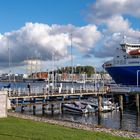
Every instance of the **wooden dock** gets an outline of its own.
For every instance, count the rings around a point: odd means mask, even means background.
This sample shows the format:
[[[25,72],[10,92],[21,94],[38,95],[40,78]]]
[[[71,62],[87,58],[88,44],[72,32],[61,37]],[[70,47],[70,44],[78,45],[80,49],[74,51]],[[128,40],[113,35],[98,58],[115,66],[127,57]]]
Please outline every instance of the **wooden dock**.
[[[99,112],[101,107],[102,97],[104,95],[111,95],[115,96],[117,95],[119,99],[120,110],[123,111],[123,101],[125,96],[134,95],[136,100],[136,105],[138,113],[139,111],[139,102],[140,87],[127,87],[118,86],[114,87],[110,87],[109,89],[105,87],[101,89],[97,90],[98,89],[85,89],[71,90],[61,89],[61,93],[58,89],[48,90],[44,89],[38,90],[32,90],[27,89],[23,91],[23,90],[19,89],[21,90],[13,89],[15,90],[9,90],[7,91],[8,95],[8,98],[11,104],[11,106],[15,106],[19,105],[23,106],[28,104],[32,105],[31,104],[35,106],[35,104],[40,104],[44,105],[49,104],[60,103],[73,102],[74,100],[78,100],[83,99],[86,97],[92,96],[96,96],[98,98],[99,108]]]
[[[60,93],[58,90],[52,90],[50,91],[42,89],[43,90],[27,90],[29,89],[22,91],[23,90],[19,90],[15,89],[17,90],[9,90],[7,91],[8,97],[9,102],[10,100],[10,105],[12,108],[16,108],[16,106],[20,106],[21,108],[21,112],[23,112],[24,108],[25,107],[29,106],[33,106],[33,114],[35,114],[36,106],[38,105],[42,105],[42,112],[46,112],[44,110],[45,106],[50,105],[51,105],[52,113],[54,109],[54,104],[59,104],[63,105],[65,103],[70,103],[78,100],[85,99],[90,96],[101,96],[107,93],[106,92],[106,91],[102,89],[103,90],[89,90],[85,89],[81,90],[68,90],[62,89]]]
[[[74,96],[78,96],[82,97],[83,96],[98,95],[102,95],[107,93],[106,90],[102,89],[98,90],[92,89],[83,89],[79,90],[81,89],[75,90],[77,89],[73,90],[69,90],[71,89],[65,90],[67,89],[61,89],[61,93],[58,89],[53,90],[39,89],[36,88],[36,89],[27,90],[29,89],[20,90],[22,89],[18,90],[20,89],[7,90],[8,94],[8,98],[11,99],[26,98],[36,98],[40,97],[44,98],[55,97],[62,97],[66,98],[64,97]]]

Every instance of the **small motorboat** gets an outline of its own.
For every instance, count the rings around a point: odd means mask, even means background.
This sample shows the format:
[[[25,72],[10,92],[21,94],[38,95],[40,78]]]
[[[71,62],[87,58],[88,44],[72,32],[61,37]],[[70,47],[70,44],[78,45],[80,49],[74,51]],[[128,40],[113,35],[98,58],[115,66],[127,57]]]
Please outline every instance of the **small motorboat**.
[[[106,99],[108,98],[103,98],[102,103],[101,111],[104,112],[109,112],[114,110],[118,110],[119,106],[118,108],[117,102],[116,104],[110,101],[112,99],[110,98]],[[91,105],[91,106],[96,108],[98,111],[98,102],[97,98],[89,98],[88,100],[83,102],[83,104],[87,104]]]
[[[64,104],[63,106],[63,110],[66,111],[78,114],[93,113],[96,111],[95,108],[88,104],[87,105],[83,104],[79,101],[77,102]]]
[[[87,81],[81,80],[77,80],[76,83],[85,84],[86,82]]]
[[[103,105],[101,108],[101,112],[105,112],[103,113],[108,112],[109,112],[114,110],[112,106],[110,105]]]

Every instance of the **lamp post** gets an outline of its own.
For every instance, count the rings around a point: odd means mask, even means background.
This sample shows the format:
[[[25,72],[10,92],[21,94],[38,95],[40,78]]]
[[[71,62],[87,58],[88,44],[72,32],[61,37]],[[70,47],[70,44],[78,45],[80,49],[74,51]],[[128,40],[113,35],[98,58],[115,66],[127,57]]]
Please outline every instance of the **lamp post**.
[[[138,78],[140,70],[137,70],[137,88],[139,85],[139,76]]]

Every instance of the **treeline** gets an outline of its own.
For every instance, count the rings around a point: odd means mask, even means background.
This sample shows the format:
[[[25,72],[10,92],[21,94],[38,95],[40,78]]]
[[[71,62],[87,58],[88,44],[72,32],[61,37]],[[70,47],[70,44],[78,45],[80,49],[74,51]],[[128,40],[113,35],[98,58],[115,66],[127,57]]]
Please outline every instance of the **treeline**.
[[[61,74],[64,73],[69,73],[78,74],[82,74],[86,73],[89,78],[92,74],[96,73],[95,72],[95,68],[91,66],[76,66],[75,68],[74,66],[72,70],[72,67],[65,67],[58,69],[58,71],[57,72]]]

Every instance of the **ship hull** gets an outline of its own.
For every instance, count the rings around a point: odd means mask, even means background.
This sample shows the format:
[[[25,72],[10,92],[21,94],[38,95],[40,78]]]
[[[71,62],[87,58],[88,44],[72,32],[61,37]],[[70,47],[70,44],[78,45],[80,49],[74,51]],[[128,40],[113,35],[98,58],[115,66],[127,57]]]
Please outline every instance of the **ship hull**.
[[[107,67],[105,68],[108,73],[109,73],[112,78],[117,84],[126,85],[138,85],[136,84],[140,85],[140,66],[117,66],[113,67]]]

